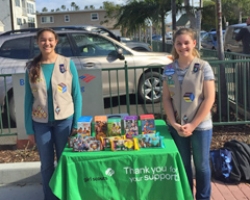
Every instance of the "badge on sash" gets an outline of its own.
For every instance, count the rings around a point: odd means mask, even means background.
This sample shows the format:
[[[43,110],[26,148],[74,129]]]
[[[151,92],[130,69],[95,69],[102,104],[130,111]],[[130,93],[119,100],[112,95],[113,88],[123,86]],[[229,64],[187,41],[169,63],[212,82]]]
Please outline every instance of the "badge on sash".
[[[175,70],[172,65],[171,65],[167,66],[168,67],[164,70],[164,74],[168,76],[170,76],[174,74],[175,72]]]
[[[193,71],[194,73],[198,72],[198,71],[200,68],[200,64],[199,63],[195,63],[194,66]]]
[[[188,120],[188,117],[185,115],[183,116],[183,120],[186,124]]]
[[[67,91],[67,86],[65,85],[67,84],[62,83],[58,84],[58,88],[57,86],[59,92],[63,93]]]
[[[168,78],[167,83],[169,87],[175,87],[174,80],[173,81],[172,76],[168,76]]]
[[[57,106],[55,110],[56,113],[59,114],[60,110],[59,106]]]
[[[176,94],[174,92],[170,91],[170,97],[172,97]]]
[[[59,66],[60,70],[61,73],[65,73],[66,71],[64,64],[60,64]]]
[[[192,93],[188,92],[184,94],[183,99],[187,102],[193,102],[195,98],[195,95]]]

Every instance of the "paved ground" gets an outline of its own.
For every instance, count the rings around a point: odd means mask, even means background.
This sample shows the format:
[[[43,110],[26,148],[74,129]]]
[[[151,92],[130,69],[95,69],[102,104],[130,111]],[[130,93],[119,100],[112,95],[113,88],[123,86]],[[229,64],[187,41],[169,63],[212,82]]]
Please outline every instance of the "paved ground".
[[[29,183],[25,184],[16,184],[4,185],[0,185],[0,199],[5,200],[43,200],[43,198],[42,185],[39,183]]]
[[[14,163],[0,164],[0,199],[3,200],[43,200],[43,193],[42,189],[40,173],[39,174],[40,168],[40,162],[29,162],[25,163]]]

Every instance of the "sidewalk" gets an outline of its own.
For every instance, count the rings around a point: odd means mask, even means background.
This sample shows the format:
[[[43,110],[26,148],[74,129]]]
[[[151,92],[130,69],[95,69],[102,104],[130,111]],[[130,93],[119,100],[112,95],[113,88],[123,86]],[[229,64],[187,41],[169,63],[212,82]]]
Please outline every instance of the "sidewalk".
[[[20,163],[12,163],[0,164],[0,199],[13,200],[32,200],[34,199],[39,200],[43,200],[43,194],[40,173],[40,162],[24,162]]]

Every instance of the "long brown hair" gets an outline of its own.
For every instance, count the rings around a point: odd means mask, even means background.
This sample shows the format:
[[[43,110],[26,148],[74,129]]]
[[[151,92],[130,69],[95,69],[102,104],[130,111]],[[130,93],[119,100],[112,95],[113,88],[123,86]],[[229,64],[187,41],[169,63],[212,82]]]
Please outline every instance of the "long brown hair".
[[[179,56],[174,46],[177,35],[178,36],[187,34],[188,35],[194,40],[196,40],[196,33],[193,29],[189,28],[182,28],[178,29],[175,33],[173,37],[173,42],[172,53],[171,51],[173,58],[174,59],[178,59],[179,57]],[[192,54],[196,57],[200,58],[200,55],[196,48],[194,48]]]
[[[42,58],[42,54],[40,52],[40,54],[33,58],[33,60],[28,63],[27,63],[26,67],[29,71],[29,77],[32,83],[34,83],[40,76],[40,71],[41,69],[40,62]],[[43,28],[41,29],[37,32],[36,37],[36,38],[38,42],[39,38],[43,32],[48,31],[54,34],[56,40],[58,40],[58,36],[53,29],[49,28]]]

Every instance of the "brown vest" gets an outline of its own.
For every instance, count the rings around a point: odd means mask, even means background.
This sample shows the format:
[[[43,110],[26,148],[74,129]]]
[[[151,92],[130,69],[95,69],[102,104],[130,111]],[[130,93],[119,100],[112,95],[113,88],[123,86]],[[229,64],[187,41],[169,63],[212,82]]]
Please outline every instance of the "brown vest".
[[[176,122],[182,124],[182,125],[191,122],[198,110],[200,105],[204,98],[203,90],[204,72],[204,66],[205,62],[199,58],[195,58],[190,65],[184,77],[182,84],[180,84],[176,71],[175,63],[170,64],[165,67],[163,76],[165,77],[172,100],[173,107],[175,112]],[[211,116],[210,112],[202,121],[210,120]]]
[[[74,113],[74,108],[73,101],[71,93],[72,81],[72,75],[70,69],[70,59],[62,56],[58,55],[54,65],[54,69],[52,74],[51,81],[53,100],[54,116],[55,120],[59,120],[66,119]],[[46,81],[42,69],[40,71],[40,76],[35,83],[30,83],[31,90],[34,97],[34,101],[32,109],[32,119],[37,122],[46,123],[48,122],[48,111],[47,92]]]

